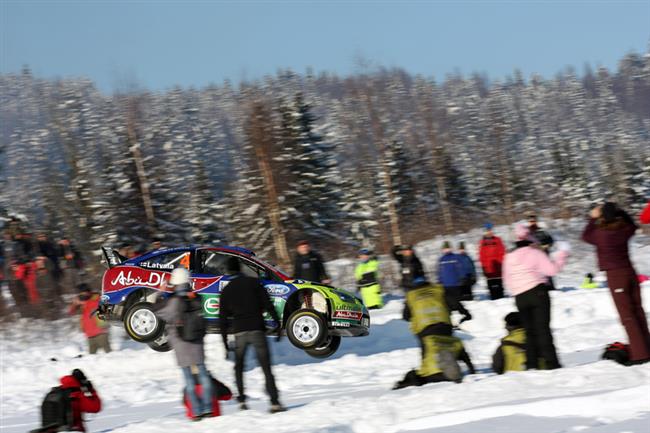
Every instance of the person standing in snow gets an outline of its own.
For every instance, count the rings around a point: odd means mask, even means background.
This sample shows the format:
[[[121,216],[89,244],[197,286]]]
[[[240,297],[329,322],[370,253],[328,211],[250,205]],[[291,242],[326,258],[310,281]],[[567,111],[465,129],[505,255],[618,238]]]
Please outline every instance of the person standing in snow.
[[[371,251],[364,248],[359,251],[358,256],[359,261],[355,269],[355,275],[357,290],[361,292],[361,296],[364,304],[368,309],[378,309],[383,307],[383,300],[381,291],[381,287],[379,283],[379,264],[377,259],[373,257]]]
[[[79,292],[78,296],[73,299],[68,311],[70,315],[80,312],[80,325],[82,330],[86,336],[88,343],[88,349],[90,354],[96,354],[100,348],[106,353],[111,352],[108,323],[96,316],[96,311],[99,305],[100,295],[92,290],[87,284],[83,283],[77,287]]]
[[[493,224],[489,222],[485,224],[485,233],[479,244],[479,258],[483,272],[486,278],[489,292],[492,300],[503,298],[504,293],[502,279],[502,265],[505,254],[505,247],[500,237],[496,236],[493,232]]]
[[[415,254],[412,245],[399,245],[393,247],[392,254],[395,260],[398,261],[401,267],[402,281],[401,283],[402,287],[405,291],[411,288],[415,279],[420,278],[425,278],[424,270],[421,262]]]
[[[438,280],[443,285],[449,306],[458,303],[454,301],[460,300],[461,295],[460,291],[463,278],[464,278],[463,269],[459,255],[453,253],[450,242],[448,241],[444,241],[442,248],[443,255],[440,257],[438,265]]]
[[[650,335],[645,312],[642,305],[640,284],[635,270],[632,265],[629,255],[628,246],[629,239],[635,234],[637,227],[631,216],[612,202],[606,202],[603,206],[598,206],[591,210],[589,221],[583,232],[582,239],[586,242],[595,246],[600,270],[606,272],[608,284],[622,323],[628,335],[630,348],[630,360],[632,364],[642,363],[650,361]]]
[[[548,282],[548,277],[555,275],[562,269],[568,256],[568,244],[562,243],[559,251],[555,253],[553,258],[546,254],[536,243],[527,226],[519,223],[515,228],[515,233],[517,240],[515,249],[506,255],[503,264],[503,275],[505,286],[514,297],[527,336],[526,355],[526,369],[555,369],[561,367],[557,355],[550,326],[551,310]]]
[[[294,278],[325,284],[330,284],[331,280],[326,272],[322,257],[316,252],[312,250],[308,241],[304,240],[298,242],[296,249],[297,253],[294,259]]]
[[[650,201],[649,199],[648,203],[640,215],[639,219],[640,219],[641,224],[650,224]]]
[[[465,244],[462,240],[459,244],[459,251],[457,255],[461,266],[460,300],[473,300],[472,288],[476,281],[476,271],[473,259],[466,253]]]
[[[411,289],[407,291],[403,315],[404,320],[408,321],[411,332],[418,338],[422,351],[422,360],[420,368],[408,372],[403,379],[395,384],[393,389],[399,389],[410,386],[419,386],[429,383],[445,381],[451,381],[460,382],[462,377],[457,361],[461,360],[465,362],[471,375],[475,370],[470,358],[464,349],[461,340],[453,336],[453,330],[450,313],[450,308],[460,309],[455,303],[460,304],[457,300],[448,305],[443,287],[439,284],[431,284],[422,277],[418,277],[412,283]],[[468,312],[463,320],[468,320],[472,318]]]
[[[246,403],[247,398],[244,388],[243,374],[246,352],[249,346],[253,346],[256,353],[258,362],[264,374],[266,389],[271,401],[270,413],[282,412],[287,410],[280,404],[278,392],[271,369],[271,357],[267,341],[264,317],[265,312],[269,313],[277,325],[273,332],[280,340],[281,332],[281,322],[273,304],[267,292],[258,278],[249,277],[242,274],[240,261],[235,257],[230,257],[226,265],[228,274],[234,277],[221,292],[220,303],[219,323],[224,345],[227,353],[229,349],[227,337],[230,322],[230,330],[235,336],[235,373],[238,392],[238,400],[241,410],[248,410]]]
[[[516,312],[512,312],[505,316],[506,329],[509,334],[501,340],[501,344],[493,356],[492,370],[498,374],[503,374],[509,371],[522,371],[526,369],[526,334],[522,324],[520,314]]]
[[[192,421],[199,421],[204,418],[213,416],[212,407],[212,397],[213,393],[211,377],[205,365],[204,338],[205,332],[200,332],[191,340],[187,338],[187,329],[190,325],[187,311],[202,311],[201,303],[191,289],[189,271],[183,267],[173,269],[169,284],[173,287],[174,293],[160,307],[156,306],[158,316],[166,322],[166,330],[169,342],[175,353],[177,364],[181,368],[185,382],[185,390],[189,399],[193,414]],[[203,391],[200,397],[196,394],[196,375]]]

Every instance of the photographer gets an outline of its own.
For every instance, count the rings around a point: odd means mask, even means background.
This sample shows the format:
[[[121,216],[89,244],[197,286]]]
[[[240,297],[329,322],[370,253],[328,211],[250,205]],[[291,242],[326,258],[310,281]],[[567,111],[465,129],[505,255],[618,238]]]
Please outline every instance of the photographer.
[[[92,384],[81,370],[75,368],[70,375],[63,376],[60,380],[61,385],[50,390],[45,397],[41,407],[42,427],[31,432],[34,433],[46,433],[64,431],[70,431],[85,432],[86,430],[83,418],[83,413],[98,413],[101,409],[101,401]]]
[[[89,354],[95,354],[99,348],[103,349],[105,353],[111,352],[109,337],[108,323],[97,316],[96,311],[99,305],[100,297],[99,293],[94,293],[87,284],[83,283],[77,286],[79,293],[78,297],[74,298],[69,308],[69,314],[74,314],[80,310],[80,323],[81,329],[87,337],[89,350]]]
[[[622,323],[628,335],[629,341],[629,358],[632,365],[650,361],[650,335],[645,314],[642,303],[640,286],[637,275],[630,260],[628,249],[628,241],[635,233],[637,226],[631,217],[614,203],[607,202],[594,208],[590,211],[590,218],[582,236],[583,241],[596,246],[597,257],[600,269],[606,272],[608,284]]]

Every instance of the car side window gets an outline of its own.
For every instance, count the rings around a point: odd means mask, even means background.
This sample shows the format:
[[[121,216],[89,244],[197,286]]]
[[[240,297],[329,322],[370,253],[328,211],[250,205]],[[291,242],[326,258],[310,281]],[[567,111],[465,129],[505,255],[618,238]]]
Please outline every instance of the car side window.
[[[199,255],[200,265],[200,272],[203,273],[213,275],[224,275],[227,271],[227,261],[232,255],[218,251],[211,251],[201,251]],[[243,258],[237,257],[240,262],[242,274],[251,277],[263,279],[271,279],[275,280],[276,278],[265,269]]]
[[[152,257],[139,263],[139,266],[149,269],[172,270],[177,267],[182,266],[189,269],[190,261],[190,251],[178,251],[170,253],[160,254]]]

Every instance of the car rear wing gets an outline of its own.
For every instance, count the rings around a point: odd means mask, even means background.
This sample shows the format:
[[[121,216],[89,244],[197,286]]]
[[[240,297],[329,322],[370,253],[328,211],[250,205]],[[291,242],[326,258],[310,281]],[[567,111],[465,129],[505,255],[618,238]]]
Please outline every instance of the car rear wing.
[[[115,250],[106,246],[101,247],[103,254],[103,262],[110,268],[118,265],[122,263],[126,258],[121,255]]]

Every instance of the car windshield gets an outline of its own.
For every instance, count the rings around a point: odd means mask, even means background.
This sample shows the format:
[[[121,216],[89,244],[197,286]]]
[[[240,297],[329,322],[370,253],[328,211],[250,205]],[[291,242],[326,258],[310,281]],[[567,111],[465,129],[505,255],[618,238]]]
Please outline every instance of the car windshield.
[[[255,256],[255,260],[260,264],[266,267],[287,278],[289,277],[289,274],[280,269],[275,265],[273,265]]]

